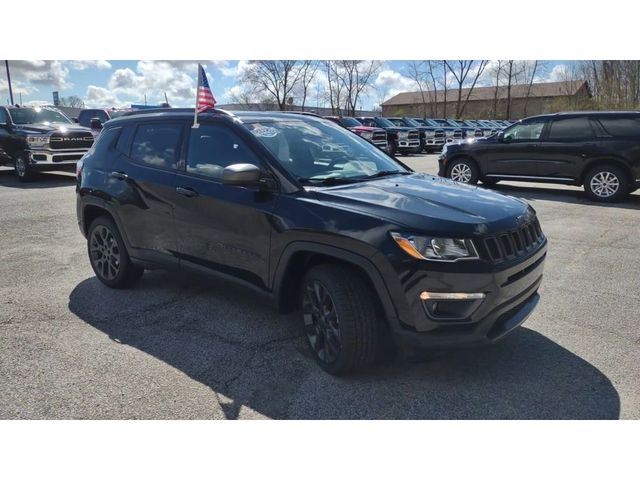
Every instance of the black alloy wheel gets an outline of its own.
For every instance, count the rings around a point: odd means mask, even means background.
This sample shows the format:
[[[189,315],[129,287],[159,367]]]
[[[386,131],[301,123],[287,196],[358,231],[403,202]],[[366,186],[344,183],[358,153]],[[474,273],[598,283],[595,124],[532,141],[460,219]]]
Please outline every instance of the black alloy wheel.
[[[315,279],[308,282],[305,286],[302,305],[305,333],[313,351],[320,361],[327,364],[333,364],[337,359],[341,350],[341,339],[338,316],[335,305],[328,291],[320,281]]]

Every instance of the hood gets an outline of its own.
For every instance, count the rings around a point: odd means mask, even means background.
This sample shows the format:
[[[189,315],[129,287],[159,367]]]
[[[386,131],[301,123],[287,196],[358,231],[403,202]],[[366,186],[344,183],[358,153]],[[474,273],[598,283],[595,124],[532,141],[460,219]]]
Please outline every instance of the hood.
[[[54,123],[50,124],[23,124],[14,126],[16,129],[27,134],[33,133],[36,134],[41,134],[53,132],[58,132],[62,133],[67,132],[91,132],[91,129],[74,124],[67,124]]]
[[[349,127],[349,129],[355,132],[384,132],[385,130],[381,128],[376,127],[362,126],[356,126],[354,127]]]
[[[391,132],[396,132],[394,133],[401,132],[406,132],[417,131],[417,129],[410,127],[403,127],[396,126],[392,127],[383,127],[386,131]]]
[[[346,209],[386,219],[388,221],[413,232],[433,235],[471,237],[492,234],[514,228],[520,225],[523,219],[534,213],[527,203],[521,200],[486,189],[420,173],[416,173],[409,175],[401,175],[329,188],[319,188],[317,192],[318,200],[336,205]]]

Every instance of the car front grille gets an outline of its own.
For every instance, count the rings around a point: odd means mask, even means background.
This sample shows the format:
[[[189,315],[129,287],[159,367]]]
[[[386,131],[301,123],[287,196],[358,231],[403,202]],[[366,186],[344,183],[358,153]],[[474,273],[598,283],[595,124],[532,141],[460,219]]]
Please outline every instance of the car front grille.
[[[372,143],[378,144],[382,143],[386,143],[387,137],[386,132],[374,132],[371,139]]]
[[[462,130],[455,130],[453,134],[454,138],[462,138],[463,136],[463,134]]]
[[[484,238],[481,242],[483,253],[485,257],[496,263],[500,263],[509,260],[516,259],[536,250],[546,240],[537,218],[527,224],[517,229],[494,236]]]
[[[55,150],[66,149],[87,149],[91,147],[94,141],[94,137],[91,133],[83,132],[72,132],[64,134],[53,134],[50,138],[50,148]]]
[[[419,132],[417,131],[411,131],[410,133],[409,131],[408,138],[410,140],[419,140]]]
[[[445,137],[445,133],[444,130],[435,130],[435,132],[434,136],[437,138],[443,138]]]

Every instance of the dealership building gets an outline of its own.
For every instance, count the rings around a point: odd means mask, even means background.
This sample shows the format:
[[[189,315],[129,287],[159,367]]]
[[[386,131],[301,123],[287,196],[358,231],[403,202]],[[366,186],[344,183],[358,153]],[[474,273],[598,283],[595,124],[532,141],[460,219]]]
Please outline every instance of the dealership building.
[[[462,102],[469,95],[467,103],[462,114],[462,118],[507,118],[507,101],[510,97],[509,119],[518,119],[533,115],[570,109],[587,108],[592,95],[587,81],[579,81],[568,81],[512,85],[509,90],[507,86],[474,87],[471,92],[469,88],[462,88]],[[444,117],[454,117],[458,98],[458,89],[454,88],[446,90],[446,98],[444,90],[400,93],[382,103],[383,116]]]

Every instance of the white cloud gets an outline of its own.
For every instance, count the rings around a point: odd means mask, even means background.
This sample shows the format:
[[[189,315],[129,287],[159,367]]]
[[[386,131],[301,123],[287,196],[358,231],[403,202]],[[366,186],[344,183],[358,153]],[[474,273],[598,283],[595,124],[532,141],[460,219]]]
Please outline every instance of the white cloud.
[[[88,68],[96,68],[102,70],[107,69],[111,69],[112,65],[108,61],[104,60],[81,60],[79,61],[69,61],[71,68],[75,70],[85,70]]]
[[[129,102],[118,99],[116,95],[111,90],[101,87],[93,85],[88,85],[84,100],[85,104],[88,108],[107,107],[113,107],[128,106]]]
[[[251,68],[249,61],[244,60],[240,60],[234,65],[230,67],[229,62],[224,61],[222,62],[215,62],[214,64],[222,74],[223,76],[228,77],[237,77],[241,76],[244,72]]]
[[[569,67],[565,64],[558,64],[553,67],[549,74],[547,81],[554,82],[567,80],[570,74]]]
[[[21,82],[33,85],[42,85],[51,87],[60,90],[64,90],[73,87],[73,84],[68,81],[69,71],[68,67],[61,61],[23,60],[15,60],[9,61],[12,80],[17,84]]]
[[[409,91],[413,91],[417,88],[414,81],[398,72],[390,69],[387,69],[380,72],[376,78],[374,84],[378,91],[386,93],[385,97],[389,98],[399,93]]]

